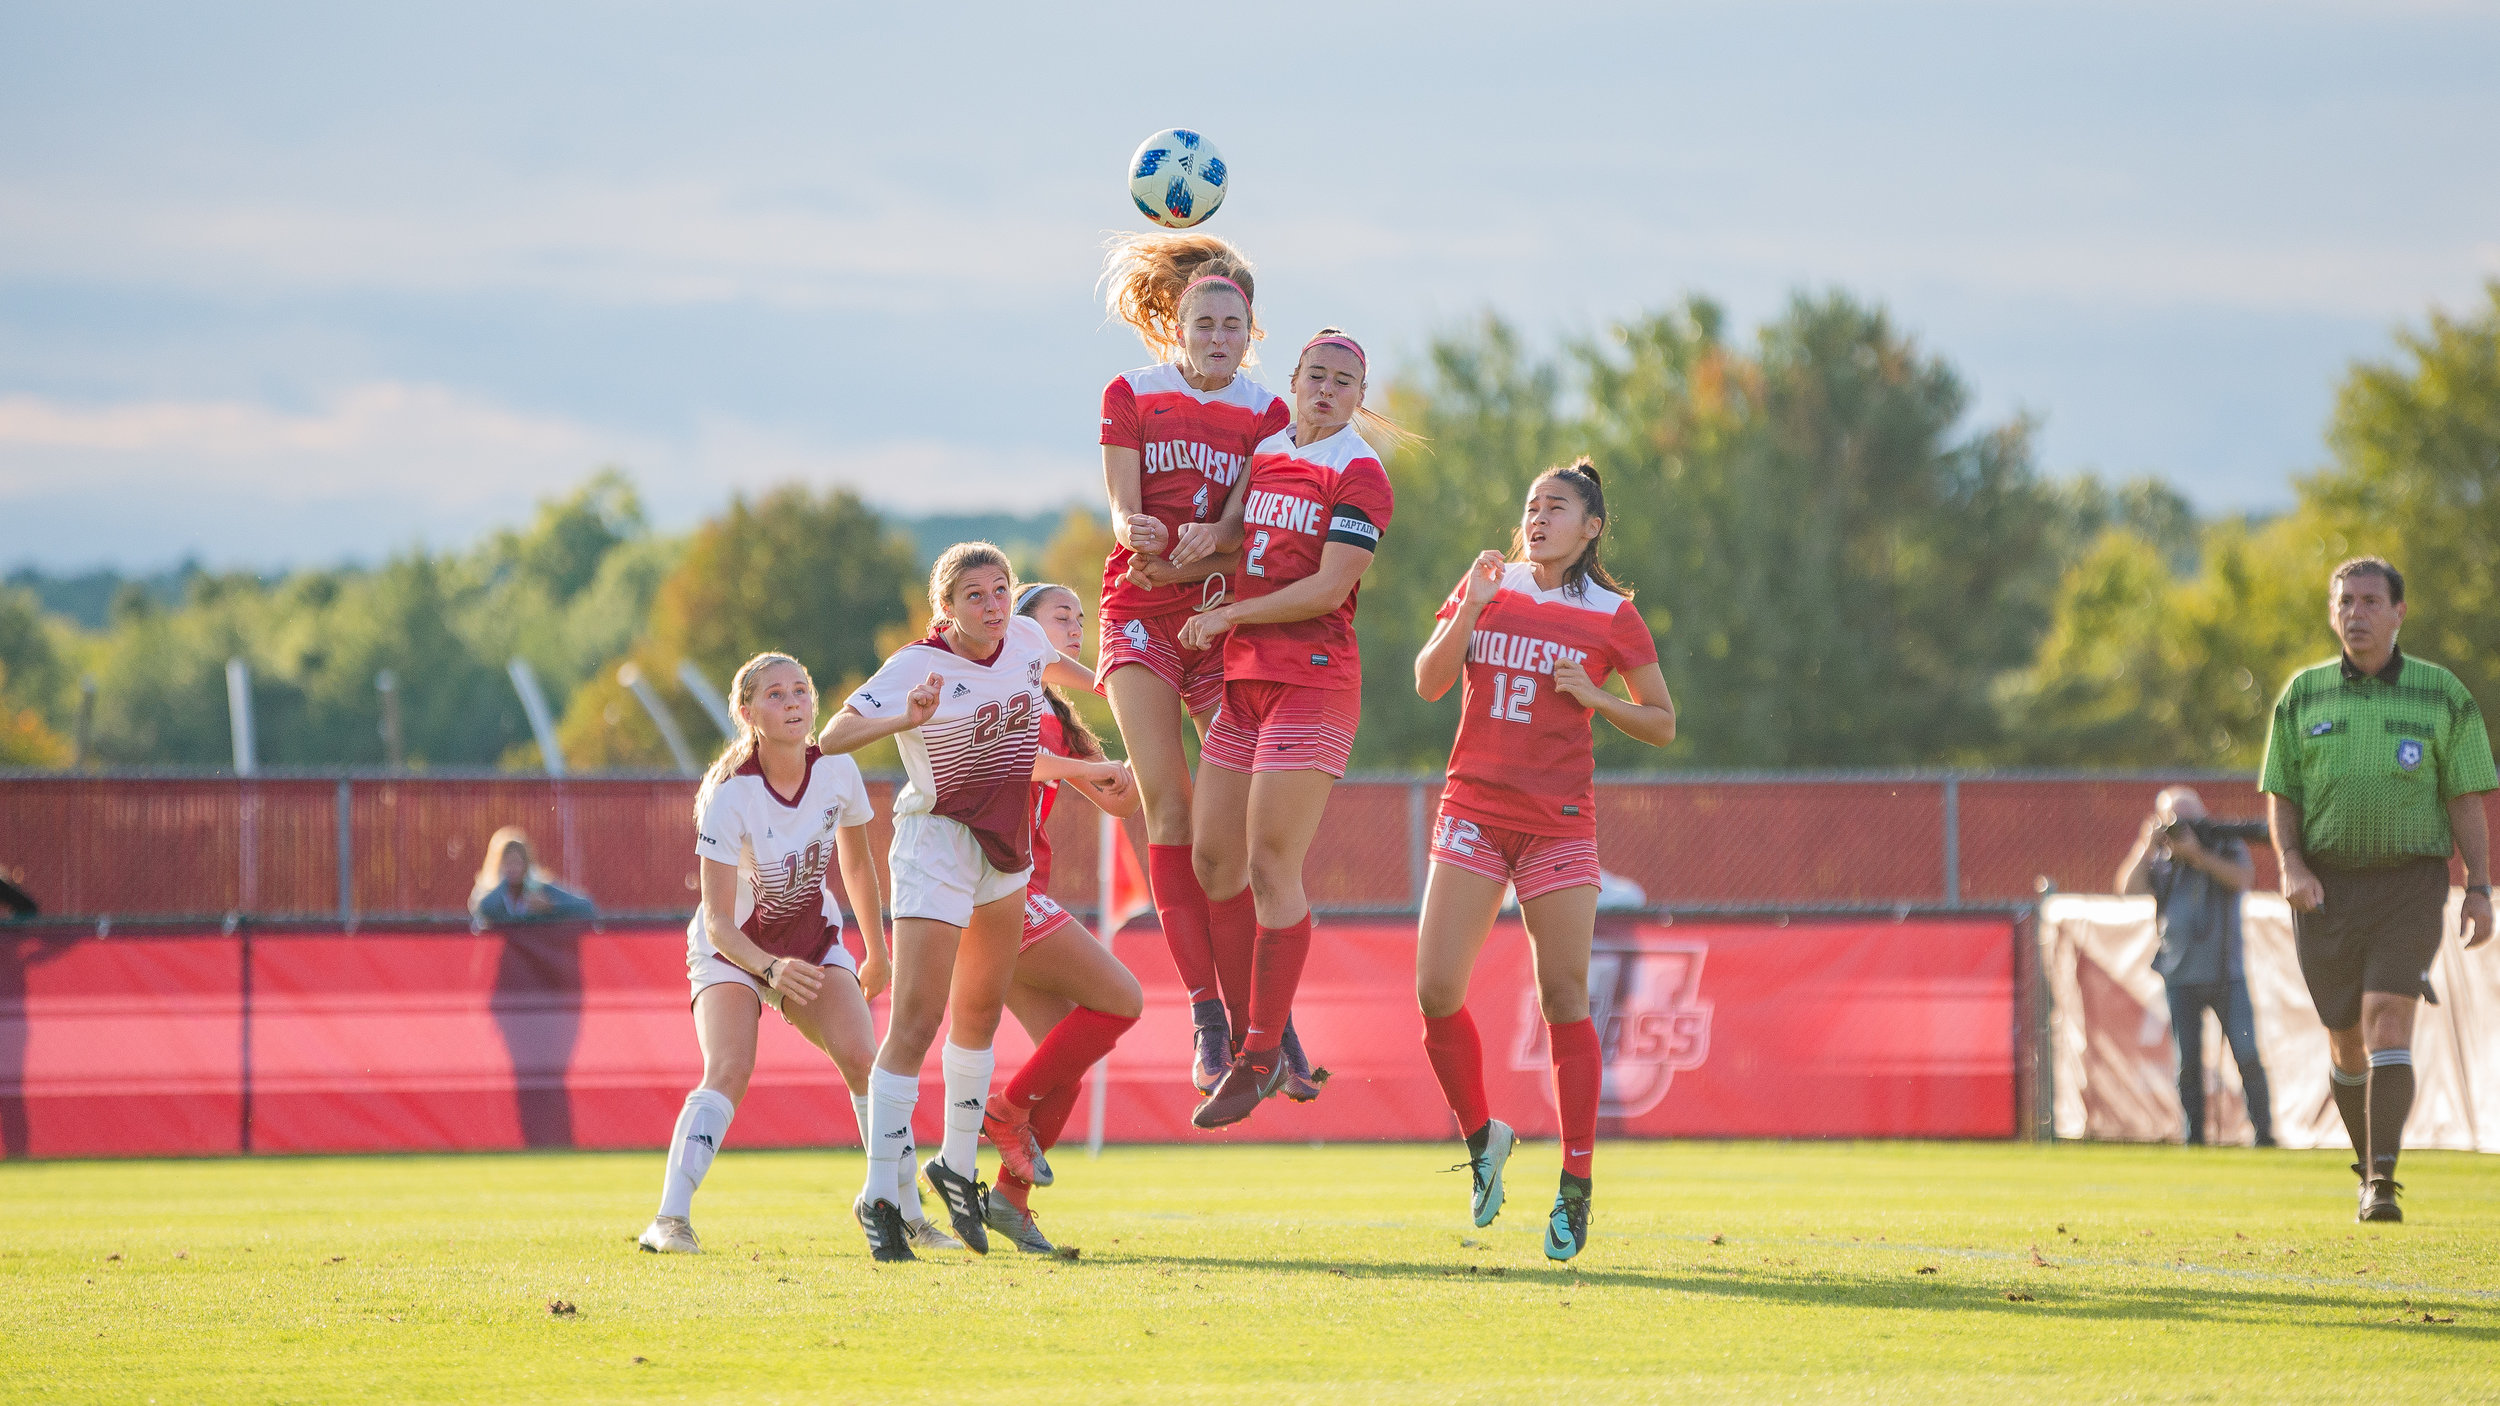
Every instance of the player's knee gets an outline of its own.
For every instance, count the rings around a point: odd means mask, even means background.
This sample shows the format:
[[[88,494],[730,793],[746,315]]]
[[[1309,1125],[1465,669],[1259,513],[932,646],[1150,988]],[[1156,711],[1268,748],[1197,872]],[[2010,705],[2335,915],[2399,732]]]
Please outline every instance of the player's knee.
[[[707,1059],[701,1087],[723,1094],[734,1103],[741,1102],[753,1074],[754,1060],[751,1054],[723,1055]]]
[[[1144,1006],[1142,990],[1133,977],[1120,987],[1103,993],[1104,999],[1090,1006],[1102,1014],[1122,1019],[1136,1019],[1142,1017]]]
[[[1253,853],[1249,866],[1249,881],[1254,894],[1263,906],[1278,902],[1298,899],[1302,889],[1302,865],[1298,856],[1289,856],[1271,851],[1260,850]]]
[[[1192,856],[1193,869],[1203,892],[1213,899],[1227,899],[1239,893],[1248,881],[1246,867],[1237,856],[1224,853],[1203,844],[1193,845]]]
[[[1422,1015],[1431,1019],[1441,1019],[1454,1015],[1464,1006],[1466,993],[1464,982],[1453,982],[1445,978],[1429,978],[1419,976],[1416,988],[1417,1003]]]
[[[1568,1024],[1588,1019],[1590,1014],[1589,996],[1585,985],[1540,981],[1538,995],[1542,1018],[1550,1024]]]
[[[1192,799],[1185,793],[1175,794],[1168,790],[1142,795],[1142,807],[1150,842],[1157,844],[1189,844],[1192,840]]]

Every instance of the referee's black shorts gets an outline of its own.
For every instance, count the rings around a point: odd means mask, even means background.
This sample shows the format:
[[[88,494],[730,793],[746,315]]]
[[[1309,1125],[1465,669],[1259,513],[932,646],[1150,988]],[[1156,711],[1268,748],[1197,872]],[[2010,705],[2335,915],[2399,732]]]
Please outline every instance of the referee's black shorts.
[[[2297,957],[2320,1020],[2331,1030],[2351,1028],[2359,1023],[2364,991],[2418,997],[2432,994],[2427,975],[2443,938],[2450,872],[2446,859],[2419,859],[2384,867],[2361,869],[2314,868],[2326,896],[2322,908],[2294,915]]]

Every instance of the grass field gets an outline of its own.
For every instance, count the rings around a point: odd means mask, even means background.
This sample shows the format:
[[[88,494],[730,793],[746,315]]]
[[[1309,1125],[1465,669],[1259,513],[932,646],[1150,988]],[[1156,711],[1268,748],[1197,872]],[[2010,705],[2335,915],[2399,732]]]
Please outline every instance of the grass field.
[[[656,1153],[5,1165],[0,1175],[11,1217],[0,1241],[0,1398],[94,1401],[991,1399],[1013,1401],[1382,1400],[2500,1400],[2500,1158],[2416,1153],[2405,1162],[2411,1220],[2402,1226],[2356,1226],[2342,1160],[2322,1153],[1971,1145],[1611,1144],[1600,1150],[1593,1246],[1574,1268],[1548,1268],[1536,1241],[1554,1170],[1552,1144],[1522,1148],[1505,1217],[1481,1233],[1464,1219],[1465,1182],[1446,1147],[1150,1148],[1062,1158],[1062,1185],[1036,1199],[1046,1231],[1083,1252],[1072,1264],[994,1253],[875,1268],[846,1212],[860,1169],[855,1154],[726,1151],[695,1207],[708,1255],[664,1258],[633,1252],[659,1176]]]

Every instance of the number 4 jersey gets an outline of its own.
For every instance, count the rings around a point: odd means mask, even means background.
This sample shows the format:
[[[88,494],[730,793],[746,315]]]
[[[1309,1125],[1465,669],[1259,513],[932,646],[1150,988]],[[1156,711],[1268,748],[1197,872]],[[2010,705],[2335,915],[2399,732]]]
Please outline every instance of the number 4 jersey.
[[[1563,658],[1577,659],[1594,683],[1657,661],[1654,640],[1629,598],[1587,582],[1583,594],[1539,590],[1529,563],[1508,563],[1498,592],[1480,613],[1468,644],[1463,676],[1463,716],[1451,755],[1441,809],[1485,824],[1536,835],[1570,837],[1595,834],[1592,710],[1554,687],[1553,668]],[[1451,619],[1459,610],[1463,586],[1446,600],[1435,619]]]
[[[909,694],[935,673],[940,679],[937,710],[925,723],[896,735],[908,779],[895,798],[894,816],[932,814],[961,823],[972,831],[987,862],[1001,874],[1014,874],[1031,867],[1031,772],[1039,742],[1038,717],[1048,711],[1042,673],[1057,653],[1039,622],[1016,615],[999,646],[987,659],[968,659],[954,652],[939,633],[904,647],[849,696],[845,705],[866,717],[889,718],[907,711]]]

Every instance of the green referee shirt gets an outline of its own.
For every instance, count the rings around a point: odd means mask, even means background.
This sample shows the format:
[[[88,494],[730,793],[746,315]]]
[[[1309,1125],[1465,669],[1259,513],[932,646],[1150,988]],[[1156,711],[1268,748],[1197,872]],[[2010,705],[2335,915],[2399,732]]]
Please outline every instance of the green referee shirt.
[[[2302,848],[2312,862],[2345,869],[2387,866],[2416,858],[2446,858],[2454,848],[2445,804],[2454,797],[2500,789],[2486,727],[2473,696],[2447,668],[2405,656],[2399,648],[2376,674],[2364,675],[2346,657],[2302,670],[2289,681],[2276,703],[2259,789],[2289,799],[2301,812]]]

